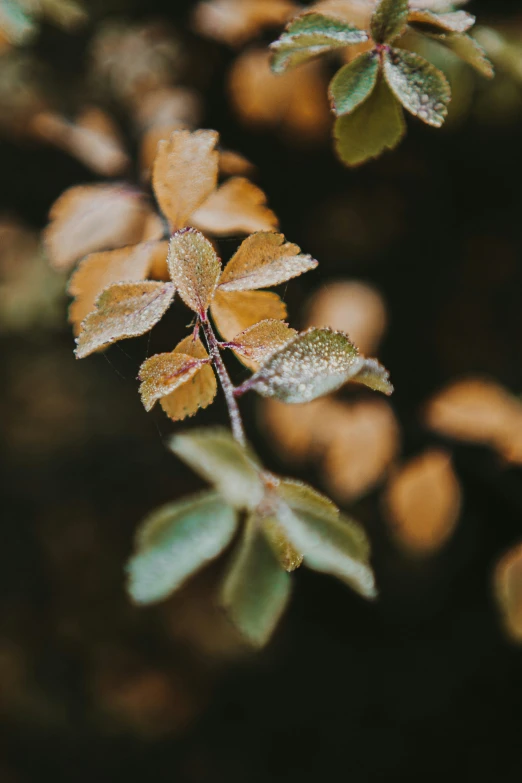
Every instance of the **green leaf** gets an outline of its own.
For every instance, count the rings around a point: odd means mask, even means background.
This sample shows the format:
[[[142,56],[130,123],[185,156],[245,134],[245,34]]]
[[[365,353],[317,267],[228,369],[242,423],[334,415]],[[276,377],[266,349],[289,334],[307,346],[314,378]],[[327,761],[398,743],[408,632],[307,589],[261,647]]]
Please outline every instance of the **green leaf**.
[[[384,55],[384,74],[390,88],[403,106],[409,112],[431,126],[438,127],[442,125],[447,114],[451,93],[449,85],[444,74],[419,55],[414,53],[403,50],[392,49]]]
[[[218,492],[235,508],[255,508],[263,498],[264,490],[260,475],[260,469],[254,456],[246,449],[240,446],[226,429],[217,428],[213,429],[198,429],[174,436],[169,440],[168,444],[172,451],[198,474],[214,485]]]
[[[380,0],[377,5],[373,13],[371,20],[371,34],[374,41],[378,44],[389,43],[400,35],[405,29],[408,16],[408,0]]]
[[[389,372],[375,359],[369,358],[365,358],[360,368],[351,381],[359,383],[367,386],[373,390],[381,392],[389,396],[393,393],[394,389],[393,385],[389,382]]]
[[[360,356],[357,349],[345,334],[327,329],[311,328],[296,337],[269,357],[266,363],[247,381],[247,387],[266,397],[273,397],[288,403],[297,403],[308,402],[336,390],[350,380],[359,381],[358,373],[361,373],[361,382],[370,386],[374,383],[372,373],[377,374],[376,368],[365,370],[368,360]],[[391,386],[387,392],[391,394]]]
[[[340,512],[336,505],[326,496],[320,493],[309,485],[294,479],[281,479],[280,483],[277,489],[278,494],[292,509],[298,511],[303,510],[309,512],[330,515],[334,518],[338,518]]]
[[[404,136],[406,129],[402,108],[390,90],[383,78],[379,77],[376,86],[368,98],[350,114],[336,120],[334,130],[337,153],[343,162],[350,166],[356,166],[380,155],[386,150],[395,148]]]
[[[495,72],[493,65],[488,58],[485,51],[479,43],[471,36],[464,34],[453,34],[449,35],[436,36],[438,41],[449,49],[462,60],[470,65],[482,75],[487,78],[493,78]]]
[[[366,33],[340,19],[331,17],[316,13],[305,13],[291,21],[279,39],[270,45],[272,53],[272,70],[277,74],[331,50],[366,41],[368,37]]]
[[[337,116],[342,116],[350,113],[366,99],[374,88],[377,81],[379,70],[379,59],[376,51],[364,53],[340,69],[330,83],[329,88],[329,93],[332,109]]]
[[[341,515],[336,517],[329,513],[322,513],[318,510],[291,509],[283,504],[280,510],[281,523],[294,547],[304,555],[304,565],[318,571],[328,573],[342,580],[366,598],[373,598],[377,595],[373,573],[368,561],[369,555],[369,542],[363,530],[356,522]]]
[[[448,32],[463,33],[470,29],[475,23],[475,16],[464,11],[455,11],[444,13],[437,13],[424,9],[411,9],[408,16],[408,24],[415,30],[419,32],[433,33]]]
[[[246,523],[244,534],[224,582],[221,594],[220,602],[226,610],[232,621],[251,644],[261,647],[269,640],[287,604],[291,590],[291,580],[288,574],[279,564],[260,526],[262,520],[254,514]]]
[[[208,562],[216,557],[228,546],[236,530],[237,519],[235,511],[215,493],[207,492],[180,502],[171,503],[157,510],[144,520],[138,532],[136,540],[136,553],[131,559],[127,567],[129,578],[128,590],[133,600],[142,604],[160,601],[181,586],[184,581]]]

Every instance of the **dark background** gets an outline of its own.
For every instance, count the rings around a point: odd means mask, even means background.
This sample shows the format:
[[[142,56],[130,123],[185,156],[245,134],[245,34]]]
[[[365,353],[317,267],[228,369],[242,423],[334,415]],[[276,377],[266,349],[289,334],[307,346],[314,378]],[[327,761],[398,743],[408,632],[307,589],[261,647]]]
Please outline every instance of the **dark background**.
[[[380,517],[378,497],[372,495],[352,509],[370,531],[381,598],[370,606],[335,581],[306,571],[296,573],[293,602],[268,650],[254,656],[239,656],[210,609],[212,571],[170,606],[140,611],[127,605],[123,569],[137,524],[150,509],[199,487],[198,480],[165,449],[162,440],[175,427],[158,412],[146,416],[140,405],[135,374],[145,355],[167,347],[186,322],[187,313],[174,313],[151,337],[131,342],[83,362],[75,362],[64,310],[63,330],[2,337],[0,403],[5,437],[1,455],[0,600],[0,783],[159,781],[244,783],[348,779],[356,783],[439,781],[444,775],[489,782],[517,777],[522,763],[522,655],[503,633],[491,589],[492,570],[500,555],[522,538],[522,477],[519,469],[505,469],[488,449],[450,445],[464,492],[463,512],[455,535],[439,554],[418,566],[397,553]],[[304,298],[329,278],[358,277],[380,287],[388,302],[391,325],[380,354],[396,386],[392,402],[403,427],[406,456],[438,441],[420,425],[419,409],[425,399],[450,378],[468,372],[488,373],[517,393],[521,390],[522,286],[521,118],[505,126],[469,119],[453,132],[436,132],[408,119],[408,138],[397,151],[352,172],[339,165],[329,145],[303,149],[272,134],[247,131],[232,114],[222,85],[233,55],[226,47],[193,38],[186,21],[192,3],[151,1],[128,4],[125,16],[139,20],[157,17],[168,20],[201,55],[206,110],[202,126],[219,129],[224,146],[242,152],[259,167],[259,179],[286,235],[320,260],[319,270],[291,283],[286,294],[292,323],[298,323]],[[97,178],[61,152],[11,141],[0,143],[1,208],[42,229],[51,204],[67,186]],[[45,25],[35,47],[70,83],[82,72],[90,31],[72,37]],[[288,471],[256,426],[256,400],[244,400],[249,437],[271,468]],[[468,6],[481,20],[514,18],[520,4],[486,0]],[[222,421],[226,411],[219,400],[198,422]],[[319,485],[312,472],[301,477]]]

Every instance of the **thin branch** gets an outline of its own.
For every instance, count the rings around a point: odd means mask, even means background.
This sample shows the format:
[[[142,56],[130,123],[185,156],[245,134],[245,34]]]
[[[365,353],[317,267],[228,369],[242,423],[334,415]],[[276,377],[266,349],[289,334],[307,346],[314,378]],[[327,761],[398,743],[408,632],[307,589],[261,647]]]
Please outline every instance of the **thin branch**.
[[[246,446],[246,438],[240,412],[234,394],[235,388],[228,374],[220,353],[219,344],[209,321],[202,318],[201,322],[205,336],[210,356],[220,381],[225,397],[228,409],[232,430],[234,437],[242,446]]]

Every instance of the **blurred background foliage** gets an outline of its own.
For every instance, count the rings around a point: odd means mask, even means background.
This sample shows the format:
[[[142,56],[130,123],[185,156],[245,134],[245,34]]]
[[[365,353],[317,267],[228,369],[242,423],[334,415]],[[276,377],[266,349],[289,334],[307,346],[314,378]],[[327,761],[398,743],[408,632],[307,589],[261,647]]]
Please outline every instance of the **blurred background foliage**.
[[[0,403],[2,413],[0,567],[0,780],[4,783],[176,780],[192,783],[330,780],[342,775],[356,782],[438,780],[444,773],[487,782],[519,774],[522,682],[521,631],[522,486],[520,463],[522,236],[521,221],[522,19],[517,1],[478,0],[465,7],[480,19],[475,33],[495,62],[498,78],[488,83],[454,60],[435,63],[451,76],[454,99],[447,127],[437,132],[408,119],[408,136],[398,150],[355,170],[344,169],[334,157],[324,96],[331,63],[297,69],[288,85],[266,79],[264,46],[275,37],[272,30],[235,48],[194,32],[194,2],[115,0],[85,3],[89,19],[68,31],[44,17],[30,44],[4,48],[0,73],[0,340],[3,366]],[[137,393],[136,369],[146,356],[171,347],[187,316],[176,307],[153,334],[85,362],[75,362],[63,276],[48,268],[39,239],[51,205],[68,186],[116,177],[142,183],[145,132],[175,121],[220,130],[223,147],[245,155],[289,239],[320,260],[319,268],[284,290],[292,324],[331,322],[378,349],[397,389],[390,402],[342,391],[307,415],[305,408],[277,410],[250,398],[243,403],[249,435],[268,465],[325,489],[365,524],[372,541],[380,599],[369,606],[332,579],[299,571],[291,607],[268,650],[254,656],[245,651],[209,598],[221,564],[215,564],[155,610],[137,610],[125,596],[123,571],[136,525],[150,509],[201,487],[195,476],[164,449],[162,439],[175,428],[158,411],[145,416]],[[470,375],[486,381],[464,392],[478,411],[464,433],[454,431],[455,384]],[[225,406],[219,401],[198,423],[223,421]],[[165,89],[166,116],[144,96]],[[451,398],[437,396],[441,388],[454,389]],[[220,248],[234,250],[238,242],[226,240]]]

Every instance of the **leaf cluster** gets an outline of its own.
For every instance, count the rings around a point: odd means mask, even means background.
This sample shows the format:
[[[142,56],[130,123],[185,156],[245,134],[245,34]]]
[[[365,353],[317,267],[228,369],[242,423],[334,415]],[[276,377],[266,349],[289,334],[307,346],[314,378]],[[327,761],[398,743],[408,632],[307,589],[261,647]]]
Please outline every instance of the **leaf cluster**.
[[[451,50],[485,76],[492,77],[493,69],[478,43],[466,33],[475,23],[475,16],[460,10],[441,12],[409,7],[408,0],[379,0],[374,9],[368,30],[361,30],[345,19],[309,10],[295,17],[278,40],[271,44],[273,71],[281,73],[320,55],[354,45],[363,46],[365,50],[341,68],[330,82],[329,93],[332,110],[337,117],[334,132],[338,154],[347,165],[358,165],[397,145],[405,134],[404,109],[430,126],[440,127],[445,119],[451,97],[448,81],[441,71],[418,54],[406,48],[409,32],[430,37]]]

